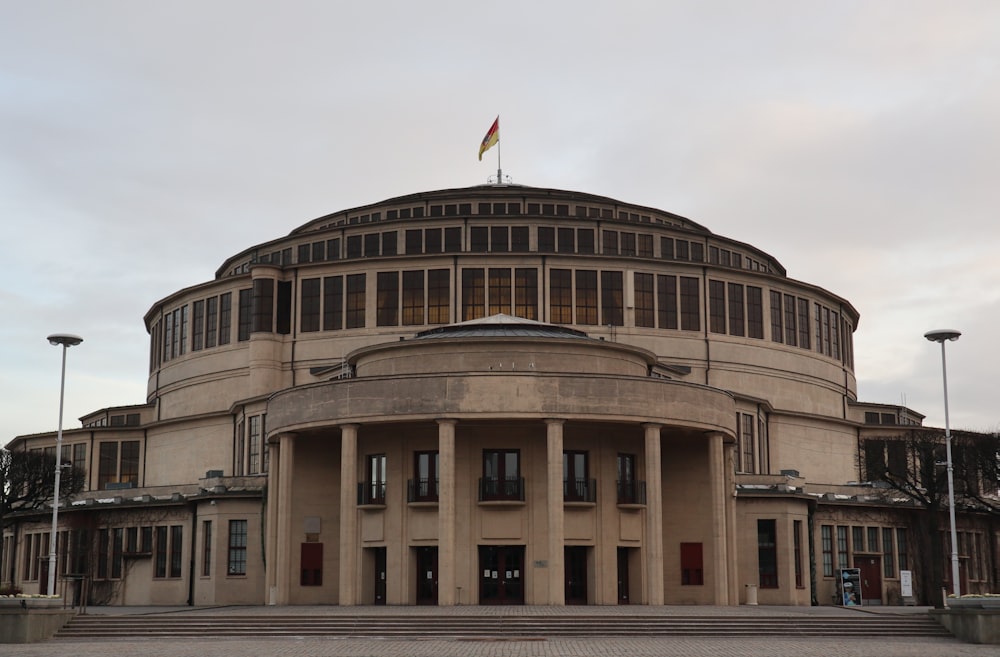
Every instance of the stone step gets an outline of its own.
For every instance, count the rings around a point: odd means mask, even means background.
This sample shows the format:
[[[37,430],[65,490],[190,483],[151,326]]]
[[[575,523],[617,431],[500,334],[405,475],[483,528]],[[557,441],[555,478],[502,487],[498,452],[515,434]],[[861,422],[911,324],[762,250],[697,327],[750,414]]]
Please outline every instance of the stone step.
[[[950,636],[946,629],[928,616],[798,617],[776,616],[681,616],[659,617],[587,616],[464,616],[454,617],[407,616],[236,615],[213,614],[197,616],[180,615],[176,616],[151,615],[133,616],[95,615],[77,616],[55,636],[60,639],[154,638],[175,637],[286,637],[294,636],[492,638],[517,637],[703,636],[754,636],[879,637]]]

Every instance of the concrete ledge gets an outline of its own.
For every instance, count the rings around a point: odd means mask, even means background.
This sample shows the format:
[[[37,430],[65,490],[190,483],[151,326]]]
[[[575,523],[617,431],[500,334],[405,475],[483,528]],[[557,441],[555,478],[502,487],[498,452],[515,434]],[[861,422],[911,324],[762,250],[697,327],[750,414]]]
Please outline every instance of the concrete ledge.
[[[965,642],[979,644],[1000,644],[1000,609],[966,608],[953,608],[951,609],[936,609],[929,612],[934,619],[941,624],[959,639]]]
[[[34,643],[48,640],[77,614],[74,609],[51,608],[30,608],[26,609],[5,607],[0,609],[0,644],[7,643]]]

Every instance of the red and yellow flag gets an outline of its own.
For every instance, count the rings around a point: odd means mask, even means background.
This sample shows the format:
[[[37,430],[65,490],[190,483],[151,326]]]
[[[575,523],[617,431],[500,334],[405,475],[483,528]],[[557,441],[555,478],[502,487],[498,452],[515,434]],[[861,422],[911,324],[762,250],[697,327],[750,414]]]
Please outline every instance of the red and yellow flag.
[[[479,160],[482,161],[482,155],[499,141],[499,116],[498,116],[486,134],[482,141],[479,151]]]

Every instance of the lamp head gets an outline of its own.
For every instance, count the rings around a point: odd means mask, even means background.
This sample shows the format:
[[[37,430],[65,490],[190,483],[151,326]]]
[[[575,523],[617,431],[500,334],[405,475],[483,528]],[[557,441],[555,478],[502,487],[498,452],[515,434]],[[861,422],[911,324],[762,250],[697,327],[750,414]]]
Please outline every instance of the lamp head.
[[[79,336],[71,334],[53,334],[47,337],[47,339],[51,345],[68,347],[80,344],[83,340],[83,338]]]
[[[924,336],[927,340],[934,342],[943,343],[946,341],[956,341],[962,333],[960,331],[953,329],[940,329],[926,332]]]

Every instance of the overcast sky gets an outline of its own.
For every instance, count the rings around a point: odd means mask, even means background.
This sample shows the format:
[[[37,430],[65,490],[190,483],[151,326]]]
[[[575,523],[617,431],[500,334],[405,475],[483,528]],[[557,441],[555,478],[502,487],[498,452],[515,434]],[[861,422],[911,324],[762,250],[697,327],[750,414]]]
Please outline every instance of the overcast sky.
[[[0,295],[0,441],[57,427],[60,355],[44,338],[54,332],[78,333],[86,342],[68,351],[65,427],[97,408],[145,402],[149,347],[142,317],[155,301],[181,288],[210,280],[225,258],[247,247],[275,238],[320,215],[408,193],[481,184],[496,171],[495,149],[477,161],[478,144],[496,115],[501,114],[501,164],[514,183],[595,193],[684,215],[720,234],[753,244],[779,259],[791,276],[849,299],[862,315],[854,343],[861,400],[911,406],[938,427],[944,424],[940,348],[921,337],[932,328],[957,328],[964,336],[947,347],[951,427],[993,431],[1000,426],[1000,263],[1000,2],[898,0],[564,1],[282,1],[0,0],[0,255],[4,264]]]

